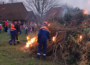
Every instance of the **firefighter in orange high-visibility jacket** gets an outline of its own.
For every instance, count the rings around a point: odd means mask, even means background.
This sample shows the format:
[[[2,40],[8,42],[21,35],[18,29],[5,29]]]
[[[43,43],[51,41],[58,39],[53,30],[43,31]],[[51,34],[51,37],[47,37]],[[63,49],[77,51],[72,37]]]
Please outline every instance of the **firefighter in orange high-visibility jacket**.
[[[46,55],[47,45],[47,40],[48,38],[51,42],[50,36],[49,32],[50,33],[47,27],[48,26],[48,22],[44,22],[44,26],[40,28],[38,35],[38,43],[39,43],[38,47],[37,58],[40,59],[40,55],[42,46],[43,46],[43,59],[46,59]]]
[[[11,32],[10,30],[11,34],[11,40],[9,41],[10,45],[12,45],[12,41],[14,41],[14,45],[16,45],[15,38],[16,33],[16,29],[14,28],[14,24],[11,24]]]

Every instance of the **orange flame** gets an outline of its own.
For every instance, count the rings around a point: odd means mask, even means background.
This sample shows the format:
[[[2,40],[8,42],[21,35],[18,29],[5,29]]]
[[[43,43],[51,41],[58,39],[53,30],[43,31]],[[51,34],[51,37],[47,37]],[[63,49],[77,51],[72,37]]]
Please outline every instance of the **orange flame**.
[[[30,40],[29,39],[31,38],[27,37],[28,42],[26,44],[27,49],[31,44],[31,47],[33,43],[37,41],[36,38],[37,37],[35,37]]]
[[[88,5],[90,5],[90,1],[88,1]]]
[[[83,38],[83,35],[81,35],[79,36],[80,40],[81,42]]]
[[[56,38],[57,37],[53,37],[52,39],[54,43],[56,39]]]
[[[88,12],[86,9],[85,9],[83,12],[84,15],[89,13]]]
[[[37,37],[35,37],[30,40],[29,36],[27,36],[27,42],[25,47],[28,48],[31,46],[31,48],[33,44],[34,45],[37,40]],[[54,37],[52,39],[54,43],[56,41],[56,37]]]
[[[30,39],[28,35],[27,38],[28,41]]]

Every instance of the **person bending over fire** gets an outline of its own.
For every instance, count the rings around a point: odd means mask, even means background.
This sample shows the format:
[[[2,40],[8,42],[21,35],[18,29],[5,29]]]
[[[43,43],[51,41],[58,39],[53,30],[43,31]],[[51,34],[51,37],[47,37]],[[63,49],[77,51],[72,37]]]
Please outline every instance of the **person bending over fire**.
[[[50,42],[51,41],[49,31],[47,27],[48,26],[48,22],[44,22],[43,28],[42,26],[40,29],[38,35],[38,43],[39,43],[38,47],[37,58],[40,59],[40,54],[42,46],[43,46],[43,59],[46,59],[46,55],[47,45],[47,40],[48,38]]]

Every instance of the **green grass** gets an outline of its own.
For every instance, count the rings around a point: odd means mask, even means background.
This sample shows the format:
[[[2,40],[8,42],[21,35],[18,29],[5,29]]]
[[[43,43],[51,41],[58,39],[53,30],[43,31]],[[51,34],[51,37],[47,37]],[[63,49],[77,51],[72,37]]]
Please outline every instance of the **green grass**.
[[[0,36],[0,65],[52,65],[52,63],[48,61],[37,60],[36,58],[32,57],[29,56],[31,55],[27,52],[23,52],[23,51],[19,49],[24,46],[26,42],[25,43],[26,38],[27,37],[23,34],[19,36],[20,42],[22,44],[15,45],[17,46],[11,45],[9,45],[8,41],[10,40],[10,36],[7,36],[6,33],[1,33]]]

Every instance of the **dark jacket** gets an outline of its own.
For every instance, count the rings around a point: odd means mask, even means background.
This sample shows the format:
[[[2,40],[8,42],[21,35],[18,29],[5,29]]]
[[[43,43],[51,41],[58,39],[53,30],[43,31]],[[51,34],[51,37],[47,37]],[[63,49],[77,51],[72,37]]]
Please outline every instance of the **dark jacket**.
[[[17,32],[20,32],[20,26],[18,25],[19,24],[15,25],[14,29],[15,28]]]
[[[48,41],[46,40],[51,38],[50,37],[49,30],[45,27],[41,27],[38,34],[38,42],[43,41]]]
[[[3,22],[3,27],[5,27],[5,22]]]

